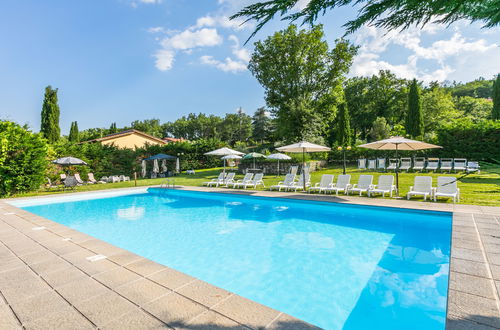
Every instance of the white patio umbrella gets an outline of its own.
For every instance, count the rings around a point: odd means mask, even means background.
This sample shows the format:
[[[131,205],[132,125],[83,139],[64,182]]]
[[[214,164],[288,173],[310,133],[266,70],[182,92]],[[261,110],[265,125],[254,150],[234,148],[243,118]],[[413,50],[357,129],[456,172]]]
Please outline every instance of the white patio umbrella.
[[[245,154],[244,153],[225,147],[218,149],[206,153],[203,155],[214,156],[221,156],[236,155],[240,156]],[[224,161],[224,168],[223,172],[225,173],[226,161],[226,159],[222,158]]]
[[[253,152],[248,154],[247,154],[242,158],[245,159],[253,159],[253,169],[256,169],[256,158],[267,158],[264,154]]]
[[[175,168],[176,172],[176,173],[180,173],[180,162],[179,157],[177,157],[176,162]]]
[[[278,151],[293,153],[302,153],[302,160],[303,164],[302,173],[303,177],[304,191],[306,190],[305,173],[304,168],[305,170],[305,152],[323,152],[330,151],[331,148],[324,146],[319,145],[304,141],[302,141],[297,143],[290,145],[277,148]]]
[[[274,153],[276,154],[272,154],[266,157],[269,159],[274,159],[278,161],[278,170],[277,172],[279,177],[279,172],[280,171],[279,162],[281,160],[290,160],[291,158],[291,157],[285,154],[279,153]]]
[[[146,168],[146,161],[144,160],[142,160],[141,165],[141,175],[144,179],[145,178],[147,173]]]
[[[391,138],[377,141],[361,145],[359,147],[378,150],[395,150],[395,157],[398,158],[398,150],[421,150],[437,148],[441,148],[443,147],[424,142],[405,138],[396,136]],[[395,171],[396,175],[396,185],[397,189],[396,196],[398,196],[399,192],[398,168],[396,167]]]
[[[154,159],[153,164],[153,168],[152,172],[155,173],[159,173],[159,171],[158,160],[156,159]]]
[[[163,173],[167,172],[168,169],[166,165],[166,161],[164,158],[161,162],[161,168]]]
[[[63,157],[52,161],[52,163],[63,166],[82,165],[86,165],[88,164],[84,161],[78,158],[74,157]]]

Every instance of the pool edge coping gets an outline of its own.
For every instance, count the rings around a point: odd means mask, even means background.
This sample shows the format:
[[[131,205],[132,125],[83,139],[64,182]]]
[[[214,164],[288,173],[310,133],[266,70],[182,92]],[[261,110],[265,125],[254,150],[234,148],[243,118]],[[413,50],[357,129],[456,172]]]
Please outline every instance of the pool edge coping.
[[[476,314],[468,312],[474,311],[475,306],[471,306],[470,300],[476,305],[486,304],[489,309],[485,312],[492,314],[496,304],[496,311],[500,316],[500,302],[499,298],[500,282],[492,272],[493,268],[500,267],[493,263],[490,254],[494,257],[500,256],[500,249],[492,252],[485,248],[483,241],[491,239],[488,225],[495,228],[491,231],[500,230],[500,207],[488,207],[484,209],[476,206],[446,204],[432,203],[409,202],[402,200],[369,199],[370,203],[366,203],[367,198],[324,196],[296,193],[271,192],[267,191],[239,191],[232,189],[218,189],[199,187],[181,187],[177,189],[209,192],[249,194],[249,192],[254,196],[309,200],[343,203],[422,210],[452,212],[452,232],[447,313],[447,329],[458,329],[464,325],[472,329],[487,326],[500,328],[500,319],[486,315],[482,315],[480,310]],[[11,205],[5,199],[0,201],[0,207],[7,209],[12,208],[18,214],[25,213],[26,218],[18,219],[30,222],[34,225],[48,223],[55,227],[63,226],[66,230],[77,231],[53,221],[38,216]],[[269,329],[281,318],[294,321],[297,326],[314,327],[309,324],[268,307],[239,296],[232,294],[248,304],[279,314],[269,323],[264,326]],[[91,236],[81,233],[91,238],[87,240],[95,241],[97,246],[96,250],[89,250],[86,246],[81,247],[96,254],[105,254],[105,250],[99,250],[99,244],[103,247],[112,245]],[[477,276],[476,270],[470,270],[479,263],[485,265],[487,269],[486,276]],[[477,287],[471,287],[469,283],[472,278],[482,283],[479,287],[485,289],[489,284],[490,292],[482,291],[477,293]],[[464,246],[473,242],[480,243],[479,254],[477,250]],[[16,198],[11,200],[48,198],[52,196],[32,196],[30,197]],[[148,187],[134,187],[132,188],[119,188],[120,191],[135,190]],[[65,195],[74,195],[75,193],[57,194],[52,197],[61,197]],[[158,264],[146,258],[142,258],[147,263]],[[88,194],[97,193],[86,191],[77,194]],[[128,250],[112,246],[129,254]],[[166,269],[173,269],[166,266],[160,265]],[[205,282],[198,280],[212,287],[217,288]],[[486,280],[488,285],[484,286]]]

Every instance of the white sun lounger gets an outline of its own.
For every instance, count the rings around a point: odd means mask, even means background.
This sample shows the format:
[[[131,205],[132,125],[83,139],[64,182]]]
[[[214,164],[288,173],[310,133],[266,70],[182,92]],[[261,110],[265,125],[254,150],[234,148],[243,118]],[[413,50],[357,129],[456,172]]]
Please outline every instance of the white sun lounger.
[[[423,196],[425,201],[426,199],[427,201],[427,197],[432,198],[433,194],[432,181],[432,177],[430,176],[416,176],[414,180],[414,186],[410,186],[410,190],[407,194],[407,199],[409,199],[413,196]]]
[[[252,182],[251,181],[253,177],[253,173],[246,173],[243,179],[235,181],[235,182],[229,184],[228,186],[231,186],[231,184],[233,188],[237,188],[245,186],[243,185],[250,182]]]
[[[88,178],[89,182],[94,184],[101,183],[107,183],[107,182],[101,179],[100,181],[97,181],[95,178],[93,173],[88,173]]]
[[[316,183],[314,187],[310,187],[308,191],[310,192],[308,193],[315,192],[317,192],[316,191],[320,193],[324,191],[325,191],[326,188],[332,187],[334,178],[334,175],[328,174],[323,174],[319,183]]]
[[[366,159],[362,158],[360,159],[358,159],[358,169],[360,169],[365,170],[366,168]]]
[[[345,175],[340,175],[338,176],[336,184],[335,184],[331,187],[325,189],[325,192],[331,192],[335,191],[336,195],[338,195],[339,191],[344,191],[345,194],[347,190],[351,186],[350,183],[351,175],[347,174]]]
[[[360,175],[359,179],[357,184],[355,184],[347,189],[346,192],[347,196],[350,192],[359,192],[360,197],[361,196],[363,192],[367,192],[374,186],[372,185],[373,179],[373,175]]]
[[[236,173],[232,172],[231,172],[227,174],[223,181],[223,185],[227,187],[231,184],[234,183],[234,178]]]
[[[377,161],[377,169],[380,170],[385,171],[386,169],[386,159],[384,158],[378,158]]]
[[[207,182],[203,182],[203,185],[209,186],[209,187],[214,185],[216,186],[224,184],[224,179],[226,175],[224,172],[221,172],[217,178]]]
[[[467,170],[466,168],[467,173],[474,172],[480,173],[480,167],[479,162],[475,161],[468,161],[467,164]]]
[[[367,165],[368,170],[375,170],[376,168],[376,159],[372,159],[368,160],[368,167]]]
[[[74,176],[75,179],[78,185],[82,185],[87,183],[83,181],[80,176],[79,173],[75,173]]]
[[[270,187],[270,190],[277,189],[275,190],[281,191],[281,189],[285,189],[293,185],[295,178],[295,176],[296,175],[288,173],[290,174],[286,174],[285,179],[277,184]]]
[[[247,187],[251,187],[255,189],[258,185],[262,185],[264,188],[265,186],[263,179],[264,175],[263,173],[258,173],[253,177],[252,181],[251,179],[248,183],[243,184],[243,188],[246,189]]]
[[[453,159],[449,158],[443,158],[442,160],[441,158],[441,162],[440,171],[443,172],[451,172],[453,169]]]
[[[460,200],[460,190],[457,186],[457,179],[454,177],[444,177],[440,176],[438,179],[437,187],[434,193],[434,201],[437,201],[437,197],[449,197],[453,198],[454,203]]]
[[[467,169],[467,159],[459,158],[455,158],[454,161],[454,168],[453,168],[455,172],[460,171],[461,171],[465,172]]]
[[[378,179],[378,184],[373,186],[368,192],[368,196],[371,197],[372,194],[382,194],[382,197],[385,197],[385,193],[389,193],[391,198],[394,192],[398,191],[394,183],[394,176],[392,175],[380,175]]]
[[[288,191],[296,191],[304,188],[304,176],[305,178],[305,184],[306,190],[311,185],[310,180],[310,174],[303,174],[299,175],[299,180],[295,182],[294,180],[293,184],[289,187],[285,189]]]
[[[412,164],[411,163],[411,158],[401,158],[401,164],[399,168],[400,171],[407,171],[407,173],[410,169]]]
[[[427,163],[427,165],[425,169],[428,171],[437,171],[439,167],[439,158],[428,158]]]
[[[414,163],[413,170],[416,171],[423,171],[425,167],[425,158],[421,157],[416,157],[418,158],[414,158]]]
[[[393,159],[389,159],[389,166],[387,167],[387,171],[394,171],[398,168],[399,164],[399,159],[391,158]]]

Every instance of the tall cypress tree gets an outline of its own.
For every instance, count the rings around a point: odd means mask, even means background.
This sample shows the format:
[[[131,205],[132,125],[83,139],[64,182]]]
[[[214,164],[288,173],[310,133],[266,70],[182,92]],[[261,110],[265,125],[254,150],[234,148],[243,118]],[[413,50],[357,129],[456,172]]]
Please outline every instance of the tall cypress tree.
[[[69,141],[75,143],[79,142],[79,131],[77,121],[75,121],[71,123],[71,126],[69,136]]]
[[[53,89],[50,85],[46,87],[45,92],[41,115],[41,127],[40,131],[45,138],[52,143],[57,141],[60,137],[60,129],[59,124],[60,110],[58,105],[58,101],[57,94],[58,89]]]
[[[500,74],[497,74],[497,78],[493,84],[492,95],[493,102],[492,115],[492,119],[496,120],[500,120]]]
[[[346,146],[350,145],[351,141],[351,133],[352,135],[350,124],[350,117],[347,105],[346,103],[341,103],[338,108],[339,112],[338,114],[337,129],[336,135],[337,139],[338,146]]]
[[[118,132],[117,127],[115,122],[111,124],[109,129],[109,133],[111,134],[116,133]]]
[[[423,136],[424,128],[422,108],[420,100],[420,94],[418,84],[416,79],[413,79],[410,85],[410,88],[408,96],[408,111],[406,121],[406,130],[409,135],[413,138],[415,138]]]

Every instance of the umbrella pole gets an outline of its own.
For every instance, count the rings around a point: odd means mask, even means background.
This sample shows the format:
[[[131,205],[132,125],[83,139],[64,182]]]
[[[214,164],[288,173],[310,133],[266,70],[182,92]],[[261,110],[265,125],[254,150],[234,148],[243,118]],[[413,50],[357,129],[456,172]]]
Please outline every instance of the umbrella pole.
[[[399,197],[399,178],[398,173],[399,175],[398,167],[397,165],[395,169],[396,175],[396,197]],[[398,159],[398,144],[396,144],[396,159]],[[399,162],[398,163],[399,165]]]
[[[226,162],[226,159],[224,159],[224,167],[223,172],[225,177]]]
[[[305,192],[306,190],[305,173],[305,149],[303,148],[302,156],[303,164],[302,172],[303,180],[303,188]]]
[[[278,158],[278,164],[277,175],[279,178],[280,171],[279,160]]]

